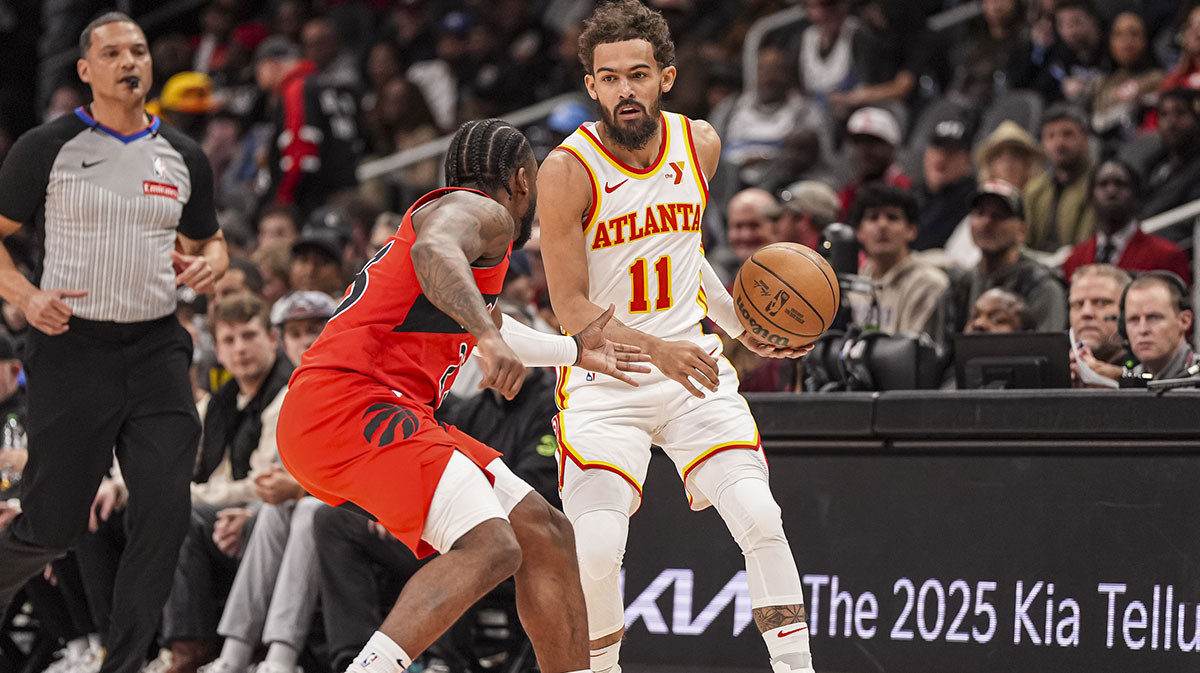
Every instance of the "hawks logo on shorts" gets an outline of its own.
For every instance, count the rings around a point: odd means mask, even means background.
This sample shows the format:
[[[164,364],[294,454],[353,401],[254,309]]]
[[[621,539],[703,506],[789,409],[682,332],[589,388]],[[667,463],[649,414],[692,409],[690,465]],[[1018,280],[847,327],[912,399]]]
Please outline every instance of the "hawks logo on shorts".
[[[408,439],[417,431],[419,424],[417,416],[410,410],[400,405],[377,403],[369,407],[363,415],[363,419],[370,418],[363,430],[363,435],[367,442],[375,444],[381,448],[385,447],[395,441],[397,428],[401,434],[401,439]],[[383,429],[377,440],[373,438],[382,426]]]

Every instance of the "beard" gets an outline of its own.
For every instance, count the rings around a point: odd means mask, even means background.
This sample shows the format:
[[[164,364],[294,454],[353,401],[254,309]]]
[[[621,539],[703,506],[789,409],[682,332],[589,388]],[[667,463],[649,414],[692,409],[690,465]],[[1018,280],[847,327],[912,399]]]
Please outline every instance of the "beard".
[[[532,233],[532,227],[536,212],[536,203],[531,203],[527,211],[520,219],[520,226],[517,237],[513,243],[513,250],[520,250],[530,240]]]
[[[626,149],[635,151],[643,149],[652,138],[660,126],[662,95],[661,91],[653,102],[651,109],[647,112],[646,107],[637,101],[621,101],[612,111],[600,106],[601,119],[608,131],[609,135],[612,140]],[[630,127],[616,119],[616,110],[627,105],[633,105],[641,109],[645,116]]]

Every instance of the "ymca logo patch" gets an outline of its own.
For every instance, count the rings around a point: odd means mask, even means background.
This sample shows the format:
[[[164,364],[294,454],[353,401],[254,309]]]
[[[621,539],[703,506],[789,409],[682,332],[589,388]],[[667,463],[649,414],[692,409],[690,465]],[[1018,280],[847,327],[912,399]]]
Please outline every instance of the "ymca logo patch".
[[[178,189],[176,186],[164,183],[149,181],[143,181],[143,191],[144,195],[156,196],[160,196],[178,200]]]
[[[374,414],[363,430],[363,436],[367,442],[383,448],[394,442],[397,428],[399,428],[402,439],[407,439],[415,433],[419,426],[419,422],[416,415],[410,410],[402,406],[384,403],[377,403],[369,407],[363,415],[364,419]],[[383,427],[376,440],[374,435]]]

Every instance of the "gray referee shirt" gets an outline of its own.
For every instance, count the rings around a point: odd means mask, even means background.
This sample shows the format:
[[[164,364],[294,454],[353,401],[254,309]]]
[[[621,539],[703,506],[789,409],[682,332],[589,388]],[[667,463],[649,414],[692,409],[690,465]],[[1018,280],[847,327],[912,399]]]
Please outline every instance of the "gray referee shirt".
[[[218,232],[213,202],[213,177],[209,162],[195,141],[154,117],[148,128],[127,137],[95,121],[82,106],[73,113],[33,129],[18,138],[0,169],[0,215],[35,228],[35,238],[44,244],[44,256],[35,283],[42,288],[67,288],[88,290],[86,298],[64,300],[78,317],[89,320],[127,323],[155,320],[176,310],[175,277],[170,256],[178,232],[193,240],[207,239]]]

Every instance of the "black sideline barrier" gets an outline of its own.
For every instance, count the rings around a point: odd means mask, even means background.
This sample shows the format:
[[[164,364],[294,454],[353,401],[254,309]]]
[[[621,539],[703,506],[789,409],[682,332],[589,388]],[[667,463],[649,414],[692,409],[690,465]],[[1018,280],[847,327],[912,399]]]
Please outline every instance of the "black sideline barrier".
[[[750,396],[771,466],[771,481],[803,579],[817,669],[823,673],[1193,672],[1200,671],[1200,391],[1176,390],[1159,397],[1144,391],[1034,391],[862,393]],[[671,463],[656,450],[640,511],[632,519],[624,582],[628,637],[621,651],[627,673],[769,671],[765,648],[753,622],[742,557],[713,509],[691,513]]]

